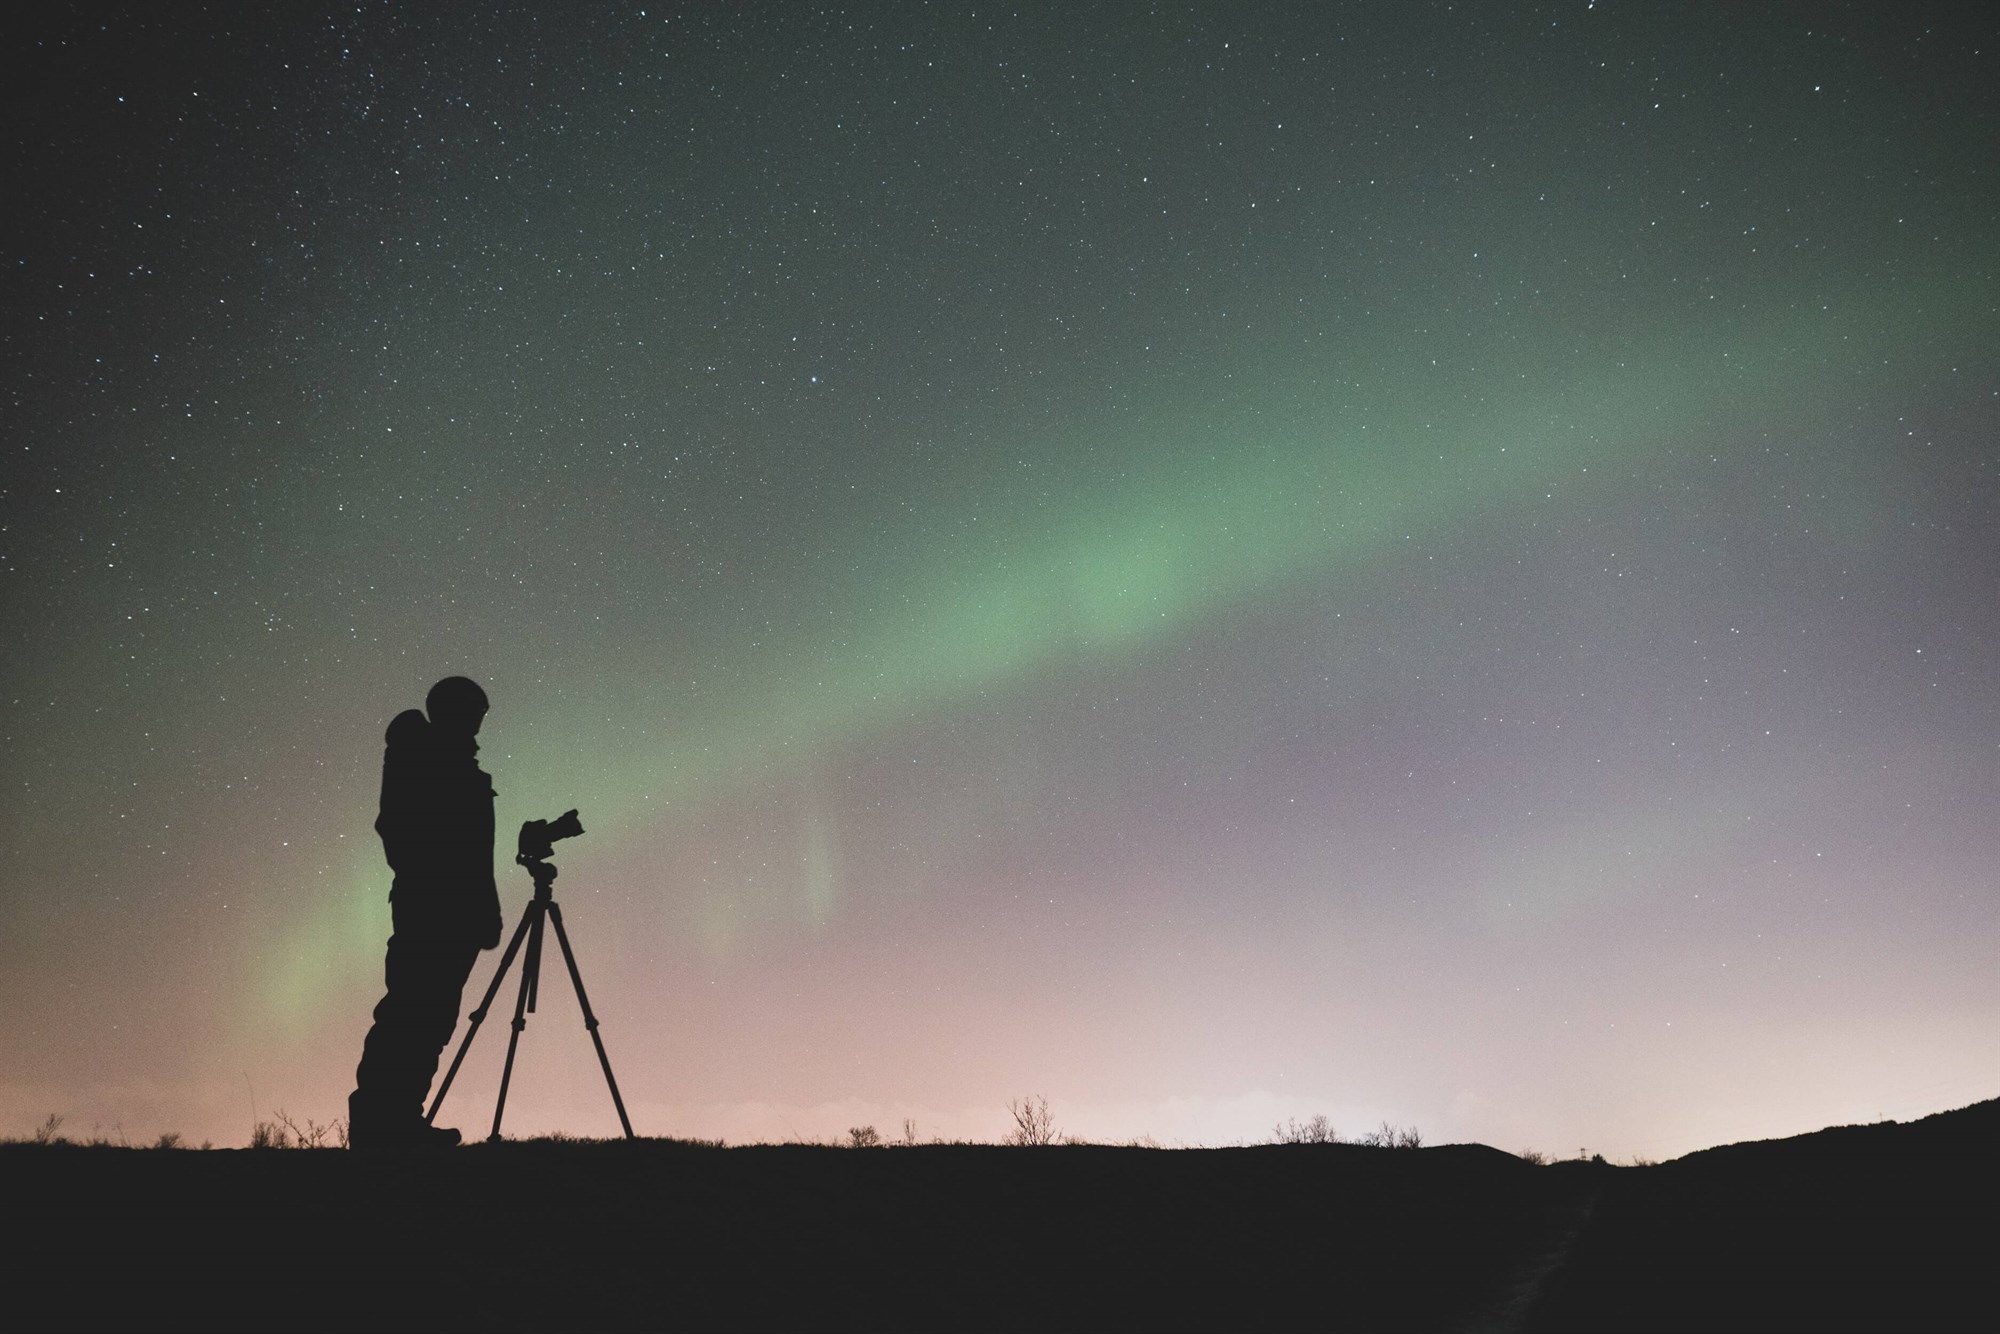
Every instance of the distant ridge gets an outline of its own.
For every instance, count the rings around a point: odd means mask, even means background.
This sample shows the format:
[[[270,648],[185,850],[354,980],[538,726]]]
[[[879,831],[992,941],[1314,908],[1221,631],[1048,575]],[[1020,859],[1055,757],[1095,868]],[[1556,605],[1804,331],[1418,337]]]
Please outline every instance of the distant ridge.
[[[1790,1136],[1736,1142],[1697,1150],[1672,1161],[1677,1164],[1722,1161],[1737,1155],[1775,1151],[1805,1153],[1834,1151],[1851,1152],[1859,1145],[1888,1152],[1906,1151],[1919,1142],[1975,1141],[1984,1136],[2000,1135],[2000,1097],[1902,1122],[1891,1120],[1834,1126]]]

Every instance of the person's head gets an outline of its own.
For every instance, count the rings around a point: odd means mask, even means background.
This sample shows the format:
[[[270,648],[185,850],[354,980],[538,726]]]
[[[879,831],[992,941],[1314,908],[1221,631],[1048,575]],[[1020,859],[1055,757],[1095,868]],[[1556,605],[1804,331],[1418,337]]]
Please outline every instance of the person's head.
[[[431,688],[426,697],[426,711],[433,727],[440,733],[450,737],[470,738],[476,736],[489,706],[486,694],[478,684],[462,675],[443,678]]]

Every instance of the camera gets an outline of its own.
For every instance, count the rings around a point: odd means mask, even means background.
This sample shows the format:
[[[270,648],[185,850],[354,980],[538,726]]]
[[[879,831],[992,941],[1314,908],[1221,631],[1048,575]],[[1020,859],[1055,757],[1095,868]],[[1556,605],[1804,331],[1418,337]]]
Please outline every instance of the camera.
[[[585,832],[580,823],[577,810],[571,809],[555,820],[530,820],[521,826],[517,844],[517,862],[524,865],[539,862],[551,855],[553,842],[580,835]]]

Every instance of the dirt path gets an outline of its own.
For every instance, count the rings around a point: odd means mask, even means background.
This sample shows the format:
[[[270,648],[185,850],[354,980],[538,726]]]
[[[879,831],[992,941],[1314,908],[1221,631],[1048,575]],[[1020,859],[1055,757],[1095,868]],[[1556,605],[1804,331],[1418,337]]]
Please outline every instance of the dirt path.
[[[1536,1301],[1552,1277],[1566,1264],[1577,1241],[1588,1225],[1602,1191],[1600,1187],[1578,1202],[1561,1222],[1546,1248],[1523,1261],[1490,1305],[1453,1327],[1449,1334],[1520,1334]]]

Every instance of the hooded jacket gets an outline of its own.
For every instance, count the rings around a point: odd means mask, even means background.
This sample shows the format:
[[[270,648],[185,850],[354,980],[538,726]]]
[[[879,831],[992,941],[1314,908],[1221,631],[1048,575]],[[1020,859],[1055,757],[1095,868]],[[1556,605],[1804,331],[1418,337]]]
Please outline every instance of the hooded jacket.
[[[394,718],[387,729],[377,830],[394,877],[391,898],[396,932],[478,944],[480,948],[493,948],[502,931],[493,860],[495,822],[492,780],[476,765],[477,742],[440,736],[420,710],[408,710]]]

